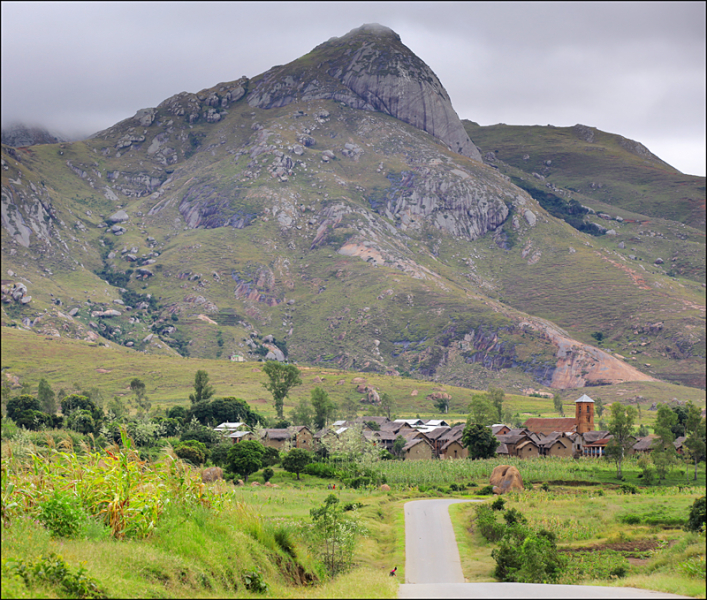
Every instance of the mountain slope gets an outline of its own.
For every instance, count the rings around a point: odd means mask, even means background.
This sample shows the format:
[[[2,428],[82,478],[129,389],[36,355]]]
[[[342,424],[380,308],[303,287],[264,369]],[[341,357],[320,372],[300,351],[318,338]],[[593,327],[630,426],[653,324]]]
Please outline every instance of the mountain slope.
[[[635,380],[651,381],[661,373],[684,375],[689,384],[704,368],[704,296],[695,281],[675,282],[656,268],[639,274],[601,238],[589,237],[550,215],[507,176],[475,159],[472,142],[433,119],[411,124],[420,103],[456,117],[440,83],[391,31],[365,27],[322,45],[303,58],[258,77],[221,84],[195,94],[179,94],[79,143],[3,149],[2,200],[4,289],[3,322],[44,333],[120,344],[141,351],[224,359],[232,356],[281,358],[368,371],[407,374],[483,389],[490,383],[518,389],[537,383],[562,388]],[[411,73],[426,80],[417,99],[393,108],[387,99]],[[664,346],[648,366],[629,351],[649,344]],[[657,327],[665,306],[681,306]],[[593,347],[597,330],[606,333],[604,348]]]

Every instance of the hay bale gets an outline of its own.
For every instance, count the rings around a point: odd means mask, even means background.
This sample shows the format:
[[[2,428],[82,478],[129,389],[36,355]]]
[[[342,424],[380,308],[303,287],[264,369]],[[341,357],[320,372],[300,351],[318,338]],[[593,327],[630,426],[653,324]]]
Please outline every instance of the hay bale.
[[[384,484],[380,486],[380,491],[386,492],[391,491],[390,485]]]
[[[493,494],[501,494],[515,490],[520,491],[524,490],[523,482],[520,473],[516,467],[507,465],[500,465],[494,469],[490,478],[490,485],[493,485]]]
[[[215,481],[219,479],[223,479],[223,470],[219,467],[209,467],[211,468],[204,469],[201,474],[202,481],[205,483],[210,483]]]

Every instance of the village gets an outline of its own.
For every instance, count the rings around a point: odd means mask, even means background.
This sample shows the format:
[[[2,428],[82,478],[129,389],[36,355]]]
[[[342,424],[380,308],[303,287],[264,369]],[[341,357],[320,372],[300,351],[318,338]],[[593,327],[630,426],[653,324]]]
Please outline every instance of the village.
[[[374,444],[405,460],[423,460],[468,458],[469,453],[462,443],[462,436],[466,423],[451,425],[442,419],[390,419],[384,416],[362,416],[350,421],[340,420],[314,433],[307,426],[296,426],[283,429],[262,429],[251,432],[244,423],[222,423],[214,429],[234,443],[246,440],[258,440],[265,446],[281,450],[293,448],[315,451],[331,436],[338,438],[348,431],[358,429],[366,442]],[[609,431],[595,431],[594,416],[594,400],[585,394],[575,401],[575,418],[528,418],[522,428],[511,428],[503,423],[489,426],[499,443],[495,455],[522,458],[551,457],[574,458],[584,457],[599,458],[604,456],[607,444],[612,437]],[[649,453],[653,446],[654,434],[635,439],[629,454]],[[673,443],[677,452],[682,454],[685,437],[681,435]]]

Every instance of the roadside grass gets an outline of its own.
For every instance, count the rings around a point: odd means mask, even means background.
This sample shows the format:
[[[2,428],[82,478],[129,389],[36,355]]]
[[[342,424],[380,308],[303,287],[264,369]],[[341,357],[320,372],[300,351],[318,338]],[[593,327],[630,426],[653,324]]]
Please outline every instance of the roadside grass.
[[[619,490],[593,487],[573,487],[553,486],[549,492],[538,488],[504,495],[506,509],[514,508],[520,511],[534,528],[546,528],[557,535],[559,548],[572,560],[560,583],[633,587],[683,594],[694,597],[705,597],[704,576],[695,573],[704,573],[704,534],[685,533],[681,528],[695,499],[704,493],[704,487],[683,488],[671,487],[643,490],[637,495],[625,495]],[[495,545],[486,541],[474,527],[476,505],[456,504],[449,508],[459,548],[463,572],[467,581],[494,581],[493,572],[496,562],[490,557]],[[625,563],[629,574],[622,579],[607,575],[595,580],[591,574],[601,572],[592,566],[603,560],[614,568],[616,564],[616,551],[622,556],[640,558],[632,564]],[[639,524],[629,524],[623,521],[628,514],[638,518]],[[584,562],[572,562],[575,556]]]

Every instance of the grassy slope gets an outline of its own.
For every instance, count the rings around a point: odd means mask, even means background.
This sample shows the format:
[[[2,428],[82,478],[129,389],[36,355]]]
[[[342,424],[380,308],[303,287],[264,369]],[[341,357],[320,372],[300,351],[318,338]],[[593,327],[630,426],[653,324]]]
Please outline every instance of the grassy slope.
[[[582,192],[590,198],[613,206],[645,215],[678,221],[696,227],[704,226],[705,194],[705,178],[683,174],[650,154],[639,155],[629,149],[634,143],[618,135],[608,133],[592,128],[593,142],[587,142],[574,127],[515,126],[495,125],[483,128],[465,120],[465,128],[475,142],[485,152],[493,152],[501,160],[528,173],[536,172],[545,176],[556,185]]]
[[[106,400],[115,395],[130,397],[129,383],[135,376],[145,382],[148,396],[155,406],[165,407],[188,402],[188,396],[193,390],[194,375],[198,369],[206,370],[218,396],[234,396],[244,399],[257,411],[267,415],[275,414],[271,396],[261,385],[266,380],[257,363],[243,363],[141,354],[113,345],[109,348],[69,339],[46,338],[19,329],[5,328],[3,332],[2,361],[4,372],[20,376],[20,382],[29,384],[33,392],[43,376],[57,393],[61,388],[68,392],[77,384],[80,389],[97,388]],[[397,404],[395,412],[401,417],[413,417],[440,418],[440,414],[426,396],[435,391],[444,391],[452,396],[449,420],[465,420],[468,403],[475,392],[471,389],[407,378],[393,377],[372,373],[359,373],[335,369],[301,366],[303,384],[293,390],[285,405],[288,410],[302,398],[308,398],[313,388],[321,385],[339,405],[347,399],[359,400],[363,394],[357,392],[352,380],[359,376],[378,390],[390,394]],[[675,398],[684,401],[690,400],[703,407],[705,402],[705,391],[661,382],[632,382],[587,390],[592,397],[601,399],[606,404],[616,401],[628,401],[642,395],[642,423],[652,423],[652,414],[647,410],[653,402],[669,402]],[[509,409],[524,416],[555,416],[552,400],[515,395],[507,388],[506,402]],[[566,415],[574,415],[573,404],[580,392],[566,389],[561,395]],[[360,414],[364,414],[366,407],[361,405]]]

